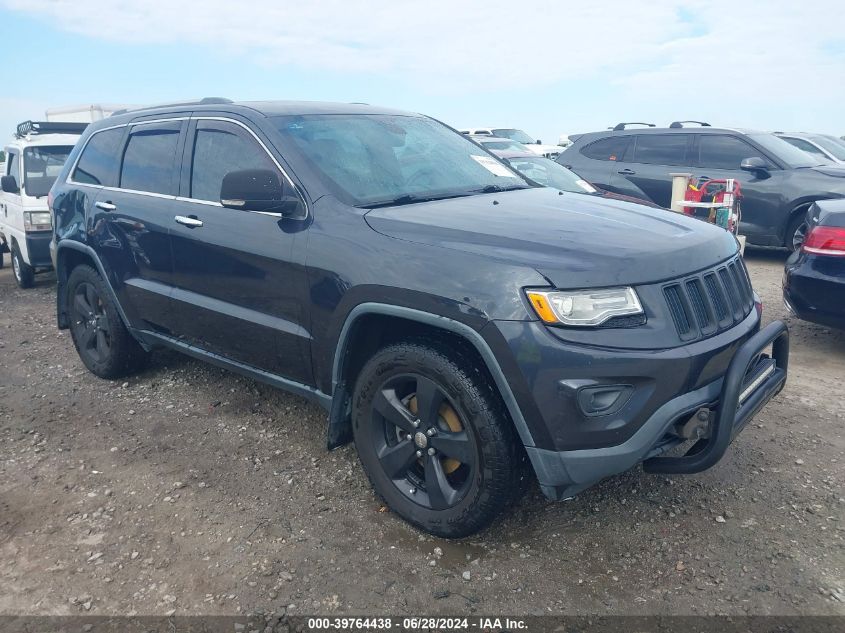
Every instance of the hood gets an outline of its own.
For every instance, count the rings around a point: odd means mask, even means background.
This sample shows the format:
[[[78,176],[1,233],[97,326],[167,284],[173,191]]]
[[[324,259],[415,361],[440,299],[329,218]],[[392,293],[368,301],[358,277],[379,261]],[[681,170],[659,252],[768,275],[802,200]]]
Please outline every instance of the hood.
[[[472,253],[534,268],[558,288],[582,288],[651,283],[677,277],[715,265],[733,255],[737,249],[736,239],[724,230],[696,219],[668,211],[587,194],[567,193],[547,188],[534,188],[371,210],[365,215],[366,221],[377,232],[398,239]]]

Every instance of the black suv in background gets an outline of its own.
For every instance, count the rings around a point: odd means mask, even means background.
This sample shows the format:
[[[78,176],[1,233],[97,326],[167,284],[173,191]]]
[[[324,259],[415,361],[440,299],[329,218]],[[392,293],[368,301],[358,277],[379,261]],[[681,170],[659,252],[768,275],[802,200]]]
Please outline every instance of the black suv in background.
[[[360,105],[276,102],[235,104],[221,99],[132,111],[92,124],[73,150],[51,193],[59,327],[68,328],[82,361],[95,375],[111,379],[140,369],[153,347],[168,347],[307,397],[327,409],[329,449],[354,439],[361,462],[376,491],[399,516],[434,534],[457,538],[482,528],[523,493],[532,467],[546,496],[559,500],[643,461],[651,472],[694,473],[715,465],[744,424],[785,385],[789,335],[780,321],[759,332],[761,310],[732,236],[719,228],[661,209],[536,186],[453,129],[424,116]],[[695,442],[686,456],[666,457],[661,453],[687,441]],[[773,342],[773,359],[761,353]]]
[[[671,202],[671,173],[678,172],[719,179],[732,178],[739,180],[743,191],[741,229],[750,244],[769,246],[785,246],[792,250],[801,244],[806,227],[804,218],[811,204],[816,200],[845,197],[845,168],[820,164],[817,158],[800,150],[771,133],[715,128],[705,124],[694,128],[684,127],[684,122],[675,122],[668,128],[645,128],[627,129],[628,124],[618,124],[612,130],[583,134],[557,158],[559,162],[601,188],[618,193],[647,199],[667,208]]]

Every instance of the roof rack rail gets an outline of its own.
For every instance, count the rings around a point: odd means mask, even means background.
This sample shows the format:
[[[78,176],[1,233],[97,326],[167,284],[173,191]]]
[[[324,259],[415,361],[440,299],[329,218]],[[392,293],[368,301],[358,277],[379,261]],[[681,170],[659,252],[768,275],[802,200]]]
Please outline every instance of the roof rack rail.
[[[199,100],[179,102],[164,103],[134,108],[125,108],[113,112],[111,116],[115,116],[131,112],[141,111],[155,109],[165,107],[186,106],[199,105],[230,104],[234,102],[230,99],[221,97],[205,97]]]
[[[648,127],[656,127],[656,125],[652,123],[640,122],[623,122],[615,125],[611,130],[618,131],[626,130],[626,126],[633,125],[640,125]]]
[[[684,124],[691,123],[697,124],[702,127],[711,127],[711,124],[702,121],[688,120],[682,121],[675,121],[671,123],[669,127],[672,129],[684,128]]]
[[[28,120],[17,125],[15,136],[21,138],[28,135],[47,134],[80,134],[84,131],[88,124],[83,122],[49,122]]]

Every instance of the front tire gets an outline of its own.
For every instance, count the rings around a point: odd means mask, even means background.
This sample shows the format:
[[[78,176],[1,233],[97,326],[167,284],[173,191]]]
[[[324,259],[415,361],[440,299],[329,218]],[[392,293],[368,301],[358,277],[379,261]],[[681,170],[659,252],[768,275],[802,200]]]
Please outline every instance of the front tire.
[[[109,379],[121,377],[135,373],[145,365],[148,355],[126,329],[103,279],[94,269],[86,265],[80,265],[73,269],[68,279],[66,301],[72,339],[82,361],[90,371],[99,377]]]
[[[354,438],[362,465],[375,490],[393,511],[412,524],[429,533],[446,538],[458,538],[472,534],[486,527],[524,492],[529,473],[525,451],[498,395],[475,363],[454,352],[447,352],[425,343],[406,342],[392,345],[377,352],[363,367],[356,383],[352,413]]]
[[[19,287],[23,289],[28,289],[34,286],[34,268],[24,261],[20,252],[17,246],[13,244],[11,253],[13,272],[15,280]]]

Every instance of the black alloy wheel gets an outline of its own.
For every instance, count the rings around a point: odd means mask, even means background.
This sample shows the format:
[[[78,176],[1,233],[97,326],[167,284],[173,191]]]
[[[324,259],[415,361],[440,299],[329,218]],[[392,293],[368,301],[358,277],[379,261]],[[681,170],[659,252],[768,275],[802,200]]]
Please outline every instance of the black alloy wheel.
[[[372,441],[384,472],[402,494],[413,502],[433,510],[444,510],[455,506],[468,491],[477,460],[474,439],[465,429],[447,395],[433,380],[420,375],[408,374],[391,378],[377,391],[373,404]]]
[[[94,363],[102,363],[106,361],[111,353],[111,330],[108,317],[100,296],[93,284],[89,282],[82,282],[75,287],[70,306],[71,326],[75,340],[79,343],[79,354],[86,356]]]
[[[91,372],[102,378],[112,379],[135,373],[145,365],[149,355],[131,335],[124,324],[109,288],[97,271],[86,265],[79,265],[72,269],[67,281],[65,298],[63,304],[67,312],[72,339],[82,361]]]
[[[396,514],[412,524],[434,535],[449,538],[468,536],[488,526],[499,514],[522,496],[531,480],[527,454],[492,380],[479,366],[480,360],[459,344],[448,345],[438,340],[416,339],[392,344],[376,352],[362,367],[356,378],[352,406],[352,429],[361,464],[376,492]]]

